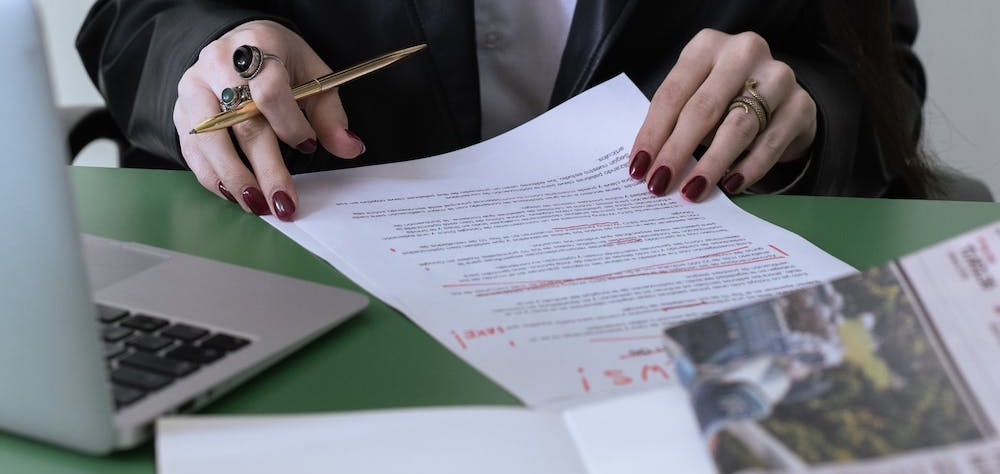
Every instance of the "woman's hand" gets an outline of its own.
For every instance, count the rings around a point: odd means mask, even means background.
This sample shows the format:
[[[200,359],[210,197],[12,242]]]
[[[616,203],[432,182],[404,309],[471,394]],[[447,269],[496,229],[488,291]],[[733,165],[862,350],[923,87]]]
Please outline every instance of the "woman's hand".
[[[273,213],[282,220],[291,220],[295,212],[297,199],[290,175],[283,162],[278,143],[278,139],[306,154],[315,153],[318,143],[338,157],[353,158],[364,152],[365,147],[361,140],[347,128],[348,121],[336,90],[317,95],[298,103],[292,98],[291,87],[332,71],[299,36],[279,24],[268,21],[252,21],[235,28],[204,48],[195,64],[185,72],[178,84],[178,96],[173,115],[184,159],[204,187],[219,196],[238,203],[247,211],[259,215]],[[233,141],[225,130],[196,134],[187,133],[199,122],[220,112],[220,95],[223,90],[247,83],[261,115],[232,127]],[[248,80],[242,78],[233,66],[233,52],[242,45],[256,46],[264,53],[278,57],[264,59],[258,74]],[[242,150],[252,168],[252,172],[240,161],[236,146]]]
[[[773,58],[765,39],[752,32],[731,35],[707,28],[701,31],[686,45],[677,62],[654,95],[648,113],[632,148],[629,171],[633,178],[646,180],[649,191],[657,195],[665,195],[677,183],[685,199],[696,202],[707,196],[711,187],[720,182],[725,191],[731,194],[739,193],[760,179],[778,162],[792,161],[803,157],[811,146],[816,134],[816,105],[808,93],[797,83],[793,72],[788,65]],[[769,111],[765,127],[750,104],[730,107],[739,96],[753,97],[748,88],[750,78],[756,81],[756,91],[764,99]],[[687,176],[682,175],[699,143],[708,148]]]

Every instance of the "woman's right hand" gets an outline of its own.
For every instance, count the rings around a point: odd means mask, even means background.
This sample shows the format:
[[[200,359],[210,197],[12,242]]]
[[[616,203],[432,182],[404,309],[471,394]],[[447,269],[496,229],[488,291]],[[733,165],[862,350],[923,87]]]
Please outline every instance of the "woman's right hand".
[[[272,213],[286,222],[293,218],[298,201],[289,172],[285,167],[278,145],[279,140],[307,154],[314,153],[318,144],[339,158],[353,158],[364,152],[365,144],[347,128],[348,121],[336,90],[317,95],[297,103],[290,92],[292,87],[332,71],[298,35],[277,23],[269,21],[252,21],[239,26],[208,45],[200,52],[198,60],[184,73],[178,84],[178,98],[172,113],[184,159],[203,187],[223,198],[236,202],[247,211],[259,215]],[[261,115],[232,126],[235,143],[226,130],[189,134],[196,124],[220,112],[220,94],[224,89],[247,83]],[[256,46],[264,53],[276,56],[281,60],[265,59],[259,74],[248,81],[240,77],[233,65],[233,52],[242,45]],[[252,168],[248,170],[239,157],[236,146],[242,150]]]

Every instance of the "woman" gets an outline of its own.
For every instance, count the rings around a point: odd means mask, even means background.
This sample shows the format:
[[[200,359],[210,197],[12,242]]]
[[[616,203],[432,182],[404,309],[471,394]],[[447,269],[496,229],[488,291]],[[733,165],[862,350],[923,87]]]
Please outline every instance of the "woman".
[[[717,183],[727,192],[782,192],[864,196],[923,195],[928,177],[917,152],[924,87],[922,68],[910,49],[918,26],[913,1],[697,1],[589,0],[448,2],[431,0],[404,2],[229,1],[225,2],[99,0],[85,21],[78,39],[78,50],[114,117],[136,148],[190,167],[204,187],[254,213],[293,219],[297,200],[289,173],[389,162],[432,155],[467,146],[544,111],[595,84],[624,72],[652,99],[649,112],[632,148],[628,173],[659,196],[677,189],[687,200],[701,201]],[[427,42],[428,50],[359,81],[295,104],[289,87],[388,51]],[[219,111],[221,91],[246,83],[263,115],[226,131],[190,135],[191,126]],[[258,75],[241,79],[233,54],[244,44],[265,53]],[[701,157],[691,172],[681,175],[691,154]]]

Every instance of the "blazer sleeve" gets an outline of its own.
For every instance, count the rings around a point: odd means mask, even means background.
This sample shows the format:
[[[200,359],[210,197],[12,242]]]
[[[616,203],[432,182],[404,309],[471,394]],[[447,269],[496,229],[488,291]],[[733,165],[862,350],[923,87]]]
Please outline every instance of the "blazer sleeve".
[[[88,13],[77,36],[76,46],[87,72],[103,97],[111,115],[132,145],[154,155],[172,159],[184,166],[177,134],[173,122],[173,108],[178,96],[177,85],[182,75],[196,60],[203,47],[237,25],[256,19],[269,19],[288,24],[274,8],[268,9],[264,2],[247,1],[235,2],[174,1],[160,0],[98,0]]]

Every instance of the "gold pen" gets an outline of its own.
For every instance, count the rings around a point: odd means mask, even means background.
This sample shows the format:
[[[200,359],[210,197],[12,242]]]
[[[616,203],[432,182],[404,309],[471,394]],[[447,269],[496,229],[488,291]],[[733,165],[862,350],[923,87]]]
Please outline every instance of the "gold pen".
[[[312,96],[383,68],[401,59],[425,48],[427,44],[421,44],[385,54],[358,64],[343,70],[328,74],[299,85],[292,89],[292,95],[296,101]],[[237,108],[220,113],[201,122],[191,130],[189,134],[197,134],[226,128],[260,114],[259,110],[253,100],[248,100]]]

